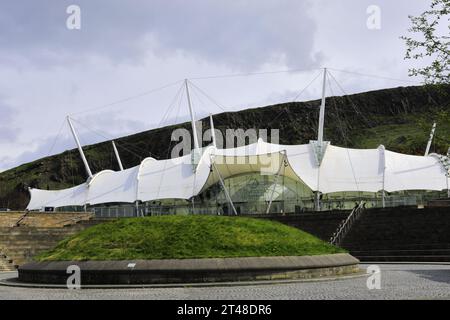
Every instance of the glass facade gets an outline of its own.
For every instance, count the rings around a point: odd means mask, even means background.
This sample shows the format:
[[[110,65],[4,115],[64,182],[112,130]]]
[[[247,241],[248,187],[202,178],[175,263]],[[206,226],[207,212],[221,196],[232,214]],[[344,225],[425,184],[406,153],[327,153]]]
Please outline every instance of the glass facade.
[[[229,178],[224,181],[227,190],[232,200],[238,214],[250,215],[266,214],[271,199],[270,214],[289,214],[316,211],[315,204],[315,194],[304,184],[284,176],[264,175],[257,173],[239,175]],[[133,204],[116,203],[92,206],[88,206],[86,210],[95,212],[96,216],[105,218],[176,214],[197,214],[234,215],[233,211],[227,200],[226,194],[219,182],[189,201],[176,199],[170,199]],[[365,202],[367,208],[383,206],[383,196],[381,192],[376,193],[360,192],[338,192],[324,195],[320,195],[320,211],[345,210],[350,210],[361,201]],[[388,207],[403,206],[424,206],[430,199],[443,198],[447,196],[446,192],[411,191],[404,191],[390,194],[385,192],[384,201],[384,206]],[[59,208],[58,211],[84,211],[84,208]]]

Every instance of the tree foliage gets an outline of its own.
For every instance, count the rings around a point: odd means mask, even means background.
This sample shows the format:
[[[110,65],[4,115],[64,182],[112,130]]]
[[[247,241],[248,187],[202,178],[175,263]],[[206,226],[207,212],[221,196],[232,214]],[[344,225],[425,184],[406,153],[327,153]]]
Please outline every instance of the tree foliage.
[[[405,59],[410,59],[431,61],[427,66],[420,68],[413,68],[409,70],[410,76],[423,76],[426,83],[450,83],[450,0],[432,0],[430,8],[417,17],[409,15],[412,25],[408,31],[412,33],[411,37],[401,37],[405,42],[407,47]]]

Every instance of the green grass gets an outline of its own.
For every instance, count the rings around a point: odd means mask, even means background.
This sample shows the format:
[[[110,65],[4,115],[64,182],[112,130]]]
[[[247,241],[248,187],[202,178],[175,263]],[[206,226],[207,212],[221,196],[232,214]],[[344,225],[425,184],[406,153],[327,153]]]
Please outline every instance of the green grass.
[[[429,138],[432,122],[426,123],[430,126],[422,128],[418,125],[417,120],[411,120],[403,124],[387,124],[364,130],[360,134],[356,134],[354,138],[356,147],[364,149],[367,148],[377,148],[381,143],[389,150],[409,154],[417,154],[422,155],[424,151]],[[448,141],[450,137],[450,124],[440,124],[437,128],[431,151],[434,152],[446,153],[448,146]]]
[[[109,260],[209,258],[230,257],[295,256],[329,254],[346,252],[344,250],[329,244],[309,234],[277,222],[259,219],[236,217],[210,216],[161,216],[157,217],[135,218],[122,219],[98,225],[87,229],[78,234],[59,243],[55,248],[36,257],[37,261],[60,261]]]

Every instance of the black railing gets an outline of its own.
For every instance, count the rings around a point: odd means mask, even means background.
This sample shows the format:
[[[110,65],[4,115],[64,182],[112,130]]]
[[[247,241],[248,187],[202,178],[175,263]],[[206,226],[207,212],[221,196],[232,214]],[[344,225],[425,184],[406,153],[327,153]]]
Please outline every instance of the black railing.
[[[337,230],[333,235],[330,240],[331,244],[339,246],[341,243],[346,234],[348,233],[352,226],[355,221],[359,219],[360,216],[364,209],[364,204],[365,204],[362,200],[351,212],[347,218],[341,223]]]

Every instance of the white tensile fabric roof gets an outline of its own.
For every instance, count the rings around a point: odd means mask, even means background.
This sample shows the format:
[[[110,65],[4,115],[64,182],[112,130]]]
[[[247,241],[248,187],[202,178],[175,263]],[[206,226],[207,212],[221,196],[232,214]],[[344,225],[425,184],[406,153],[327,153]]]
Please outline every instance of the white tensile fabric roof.
[[[409,190],[433,190],[440,191],[450,188],[446,170],[437,156],[412,156],[388,151],[382,146],[376,149],[361,150],[344,148],[328,145],[322,161],[319,166],[313,144],[295,145],[281,145],[266,143],[260,139],[256,144],[230,149],[220,149],[209,147],[203,149],[197,165],[193,167],[191,155],[165,160],[146,159],[138,166],[117,172],[108,170],[98,173],[89,181],[83,184],[69,189],[54,191],[30,189],[31,197],[27,210],[37,210],[47,207],[79,206],[118,202],[131,203],[138,201],[149,201],[167,199],[190,199],[219,181],[219,173],[223,179],[240,174],[259,172],[263,174],[274,174],[278,172],[295,180],[301,181],[314,191],[319,191],[325,194],[334,192],[353,191],[377,192],[383,190],[390,192]]]

